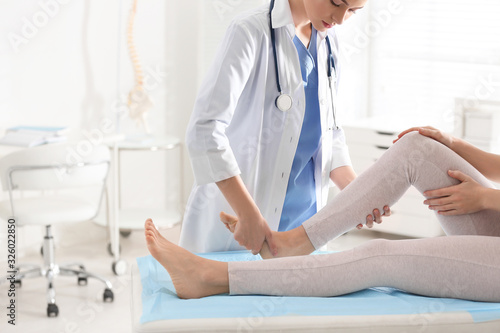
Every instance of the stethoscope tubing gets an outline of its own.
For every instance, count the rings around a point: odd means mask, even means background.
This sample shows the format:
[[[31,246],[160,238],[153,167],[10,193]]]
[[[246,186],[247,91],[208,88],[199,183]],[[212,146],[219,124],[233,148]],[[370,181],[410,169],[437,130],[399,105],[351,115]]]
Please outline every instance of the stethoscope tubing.
[[[292,98],[289,94],[284,94],[281,87],[277,54],[276,45],[275,33],[272,20],[272,11],[274,7],[275,0],[271,0],[270,5],[269,13],[270,19],[270,34],[274,60],[275,72],[276,76],[277,88],[279,95],[276,99],[275,103],[278,108],[282,111],[288,111],[291,107],[293,103]],[[336,123],[336,110],[333,99],[332,84],[332,72],[336,72],[335,65],[330,43],[328,36],[326,36],[326,42],[328,49],[328,66],[327,71],[329,83],[329,87],[331,96],[332,108],[335,129],[339,129]]]
[[[280,82],[278,65],[275,38],[275,33],[272,20],[272,11],[274,7],[274,4],[275,0],[271,0],[269,13],[270,17],[270,25],[271,41],[274,59],[275,70],[277,86],[278,91],[281,95],[282,92]]]

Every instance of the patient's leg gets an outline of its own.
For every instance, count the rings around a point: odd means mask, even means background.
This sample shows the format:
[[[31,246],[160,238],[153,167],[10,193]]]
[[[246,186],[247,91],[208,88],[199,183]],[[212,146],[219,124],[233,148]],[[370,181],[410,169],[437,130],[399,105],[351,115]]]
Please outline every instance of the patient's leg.
[[[449,176],[447,172],[451,170],[459,170],[475,179],[478,183],[486,187],[493,187],[489,181],[466,161],[447,147],[432,139],[423,136],[417,133],[409,133],[394,145],[373,165],[342,191],[324,208],[304,223],[303,226],[313,246],[318,249],[329,241],[350,230],[365,219],[366,213],[371,211],[374,207],[382,211],[382,207],[386,204],[393,206],[412,184],[419,192],[457,185],[459,181]],[[451,216],[438,215],[439,221],[447,235],[479,235],[500,236],[500,212],[484,210],[474,214]],[[389,218],[386,223],[391,223]]]
[[[231,294],[254,294],[300,296],[337,296],[372,287],[393,287],[424,296],[457,298],[481,301],[500,302],[500,289],[497,284],[500,279],[500,257],[497,252],[500,247],[500,237],[476,236],[450,236],[446,237],[398,241],[374,240],[348,251],[329,254],[284,258],[247,262],[229,262],[229,281]]]
[[[500,279],[500,257],[497,252],[500,247],[500,237],[472,236],[457,236],[401,241],[374,240],[348,251],[330,254],[305,256],[245,262],[220,262],[201,258],[178,246],[169,242],[160,235],[150,220],[145,223],[146,242],[151,253],[168,271],[180,298],[198,298],[221,293],[302,296],[336,296],[372,287],[394,287],[425,296],[462,298],[471,300],[500,302],[500,289],[497,284]]]
[[[314,250],[319,248],[331,240],[356,227],[357,224],[362,223],[374,207],[382,211],[383,206],[387,204],[391,206],[399,200],[409,187],[413,185],[422,193],[426,191],[458,184],[457,180],[448,175],[448,170],[459,170],[470,176],[485,187],[493,187],[490,182],[466,161],[447,147],[432,139],[423,136],[417,133],[409,133],[392,146],[378,161],[333,198],[329,204],[298,228],[285,232],[274,232],[273,237],[278,246],[278,257],[308,254]],[[437,216],[445,232],[449,235],[483,235],[500,236],[500,212],[485,210],[474,214],[454,216]],[[221,217],[230,230],[234,230],[234,221],[225,215]],[[272,256],[265,242],[261,254],[263,258],[271,258]],[[390,218],[384,223],[391,223]]]
[[[145,236],[148,248],[153,257],[167,270],[174,284],[179,298],[198,298],[216,294],[225,293],[229,291],[228,286],[227,263],[209,260],[197,256],[165,239],[157,230],[152,221],[149,218],[145,223]]]

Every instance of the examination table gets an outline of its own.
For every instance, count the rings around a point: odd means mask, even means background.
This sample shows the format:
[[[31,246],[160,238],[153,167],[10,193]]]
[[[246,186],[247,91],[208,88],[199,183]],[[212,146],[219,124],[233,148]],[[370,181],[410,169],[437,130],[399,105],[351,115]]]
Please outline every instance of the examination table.
[[[254,295],[242,296],[217,295],[201,299],[185,300],[179,299],[167,272],[152,256],[138,258],[132,269],[132,323],[134,332],[282,332],[382,332],[386,333],[399,332],[454,332],[500,332],[500,303],[485,303],[452,299],[424,297],[405,293],[391,288],[374,288],[338,297],[275,297]],[[261,260],[259,256],[253,256],[249,251],[202,254],[206,258],[223,261],[236,261]]]

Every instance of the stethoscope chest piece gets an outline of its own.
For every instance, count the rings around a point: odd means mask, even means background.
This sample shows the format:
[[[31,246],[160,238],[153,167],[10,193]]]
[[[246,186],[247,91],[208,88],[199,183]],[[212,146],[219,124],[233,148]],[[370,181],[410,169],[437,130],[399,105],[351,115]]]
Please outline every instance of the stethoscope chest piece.
[[[271,0],[270,5],[269,11],[270,25],[270,36],[273,53],[275,71],[276,79],[276,83],[279,94],[275,101],[276,106],[280,111],[285,112],[290,110],[292,106],[293,102],[292,98],[289,94],[283,93],[281,88],[278,61],[276,46],[275,32],[273,27],[272,16],[272,11],[274,7],[275,0]],[[335,65],[330,43],[328,36],[326,36],[326,42],[328,49],[328,66],[327,71],[330,87],[333,114],[335,126],[336,128],[336,120],[334,98],[332,90],[332,80],[334,76],[336,81],[335,69]]]
[[[279,110],[285,112],[290,110],[292,106],[292,98],[290,95],[282,93],[282,94],[279,95],[276,100],[276,105]]]

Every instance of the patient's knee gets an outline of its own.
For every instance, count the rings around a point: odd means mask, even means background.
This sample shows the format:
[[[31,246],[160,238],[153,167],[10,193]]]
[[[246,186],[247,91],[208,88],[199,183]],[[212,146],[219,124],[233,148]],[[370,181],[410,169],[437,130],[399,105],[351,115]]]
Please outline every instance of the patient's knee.
[[[431,138],[422,135],[417,132],[410,132],[402,137],[395,145],[400,151],[411,156],[424,158],[427,156],[433,156],[436,152],[444,147],[441,143]]]
[[[411,132],[406,134],[401,138],[398,140],[397,145],[401,145],[410,148],[408,147],[413,147],[413,148],[421,146],[426,140],[431,139],[427,137],[422,135],[415,131],[416,132]]]

